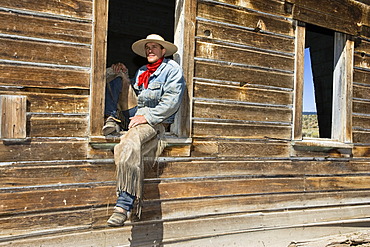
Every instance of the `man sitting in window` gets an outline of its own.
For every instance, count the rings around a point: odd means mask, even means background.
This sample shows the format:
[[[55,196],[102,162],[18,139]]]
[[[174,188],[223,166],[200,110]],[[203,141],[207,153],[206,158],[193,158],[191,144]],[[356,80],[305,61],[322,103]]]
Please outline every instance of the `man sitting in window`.
[[[164,40],[160,35],[152,34],[146,38],[135,42],[132,46],[132,50],[137,54],[147,58],[148,64],[139,69],[132,83],[134,89],[137,94],[137,109],[135,115],[129,118],[128,130],[126,134],[122,136],[119,144],[114,147],[114,156],[117,172],[117,187],[118,197],[114,212],[107,222],[111,226],[122,226],[128,217],[128,212],[130,212],[136,199],[139,201],[138,214],[140,217],[143,186],[144,166],[144,161],[151,165],[154,164],[154,160],[163,150],[160,139],[164,132],[164,127],[162,123],[173,121],[174,115],[177,111],[181,102],[185,87],[185,83],[181,67],[174,61],[165,57],[173,54],[177,51],[177,47],[173,44]],[[127,72],[127,68],[122,64],[114,65],[114,70],[118,71]]]

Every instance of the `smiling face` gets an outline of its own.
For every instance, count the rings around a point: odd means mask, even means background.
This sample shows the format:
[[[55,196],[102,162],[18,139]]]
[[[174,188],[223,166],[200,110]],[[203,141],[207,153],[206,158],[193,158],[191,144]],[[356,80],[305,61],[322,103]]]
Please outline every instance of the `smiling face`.
[[[145,46],[146,56],[149,63],[154,63],[158,61],[159,59],[163,57],[166,52],[166,49],[161,46],[160,44],[153,42],[148,42],[150,43],[146,43]]]

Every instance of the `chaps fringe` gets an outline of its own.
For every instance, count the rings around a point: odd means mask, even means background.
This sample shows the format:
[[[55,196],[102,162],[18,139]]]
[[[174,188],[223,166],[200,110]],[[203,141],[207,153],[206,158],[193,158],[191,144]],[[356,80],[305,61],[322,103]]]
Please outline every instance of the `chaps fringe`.
[[[138,201],[137,215],[140,219],[142,208],[143,187],[144,173],[144,167],[146,166],[153,167],[158,157],[163,151],[166,145],[166,142],[162,140],[164,132],[164,128],[162,124],[153,127],[147,124],[143,125],[140,125],[130,130],[122,137],[120,142],[114,149],[114,156],[116,165],[117,187],[117,193],[124,191],[136,197]]]

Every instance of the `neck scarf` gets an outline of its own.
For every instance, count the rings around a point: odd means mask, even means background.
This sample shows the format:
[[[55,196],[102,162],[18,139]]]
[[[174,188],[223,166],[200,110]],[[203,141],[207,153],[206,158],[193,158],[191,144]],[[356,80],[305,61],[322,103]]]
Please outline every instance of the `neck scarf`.
[[[164,59],[164,57],[163,57],[156,62],[151,64],[146,64],[147,70],[142,73],[139,77],[138,86],[141,86],[143,83],[146,90],[148,87],[149,79],[150,75],[152,75],[157,69],[160,66]]]

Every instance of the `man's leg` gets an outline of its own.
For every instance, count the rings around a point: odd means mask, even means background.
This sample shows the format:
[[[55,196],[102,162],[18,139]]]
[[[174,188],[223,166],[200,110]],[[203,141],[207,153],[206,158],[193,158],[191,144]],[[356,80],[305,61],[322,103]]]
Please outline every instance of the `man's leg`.
[[[106,119],[107,117],[106,122],[103,128],[103,133],[104,135],[108,135],[114,133],[118,133],[120,130],[120,125],[121,121],[118,116],[117,107],[120,94],[122,90],[122,79],[121,77],[117,77],[111,81],[107,83],[106,87],[105,96],[105,112],[104,112]]]
[[[108,220],[107,222],[109,226],[122,226],[127,219],[128,217],[128,213],[132,210],[136,197],[122,190],[119,194],[114,211],[112,215]]]

